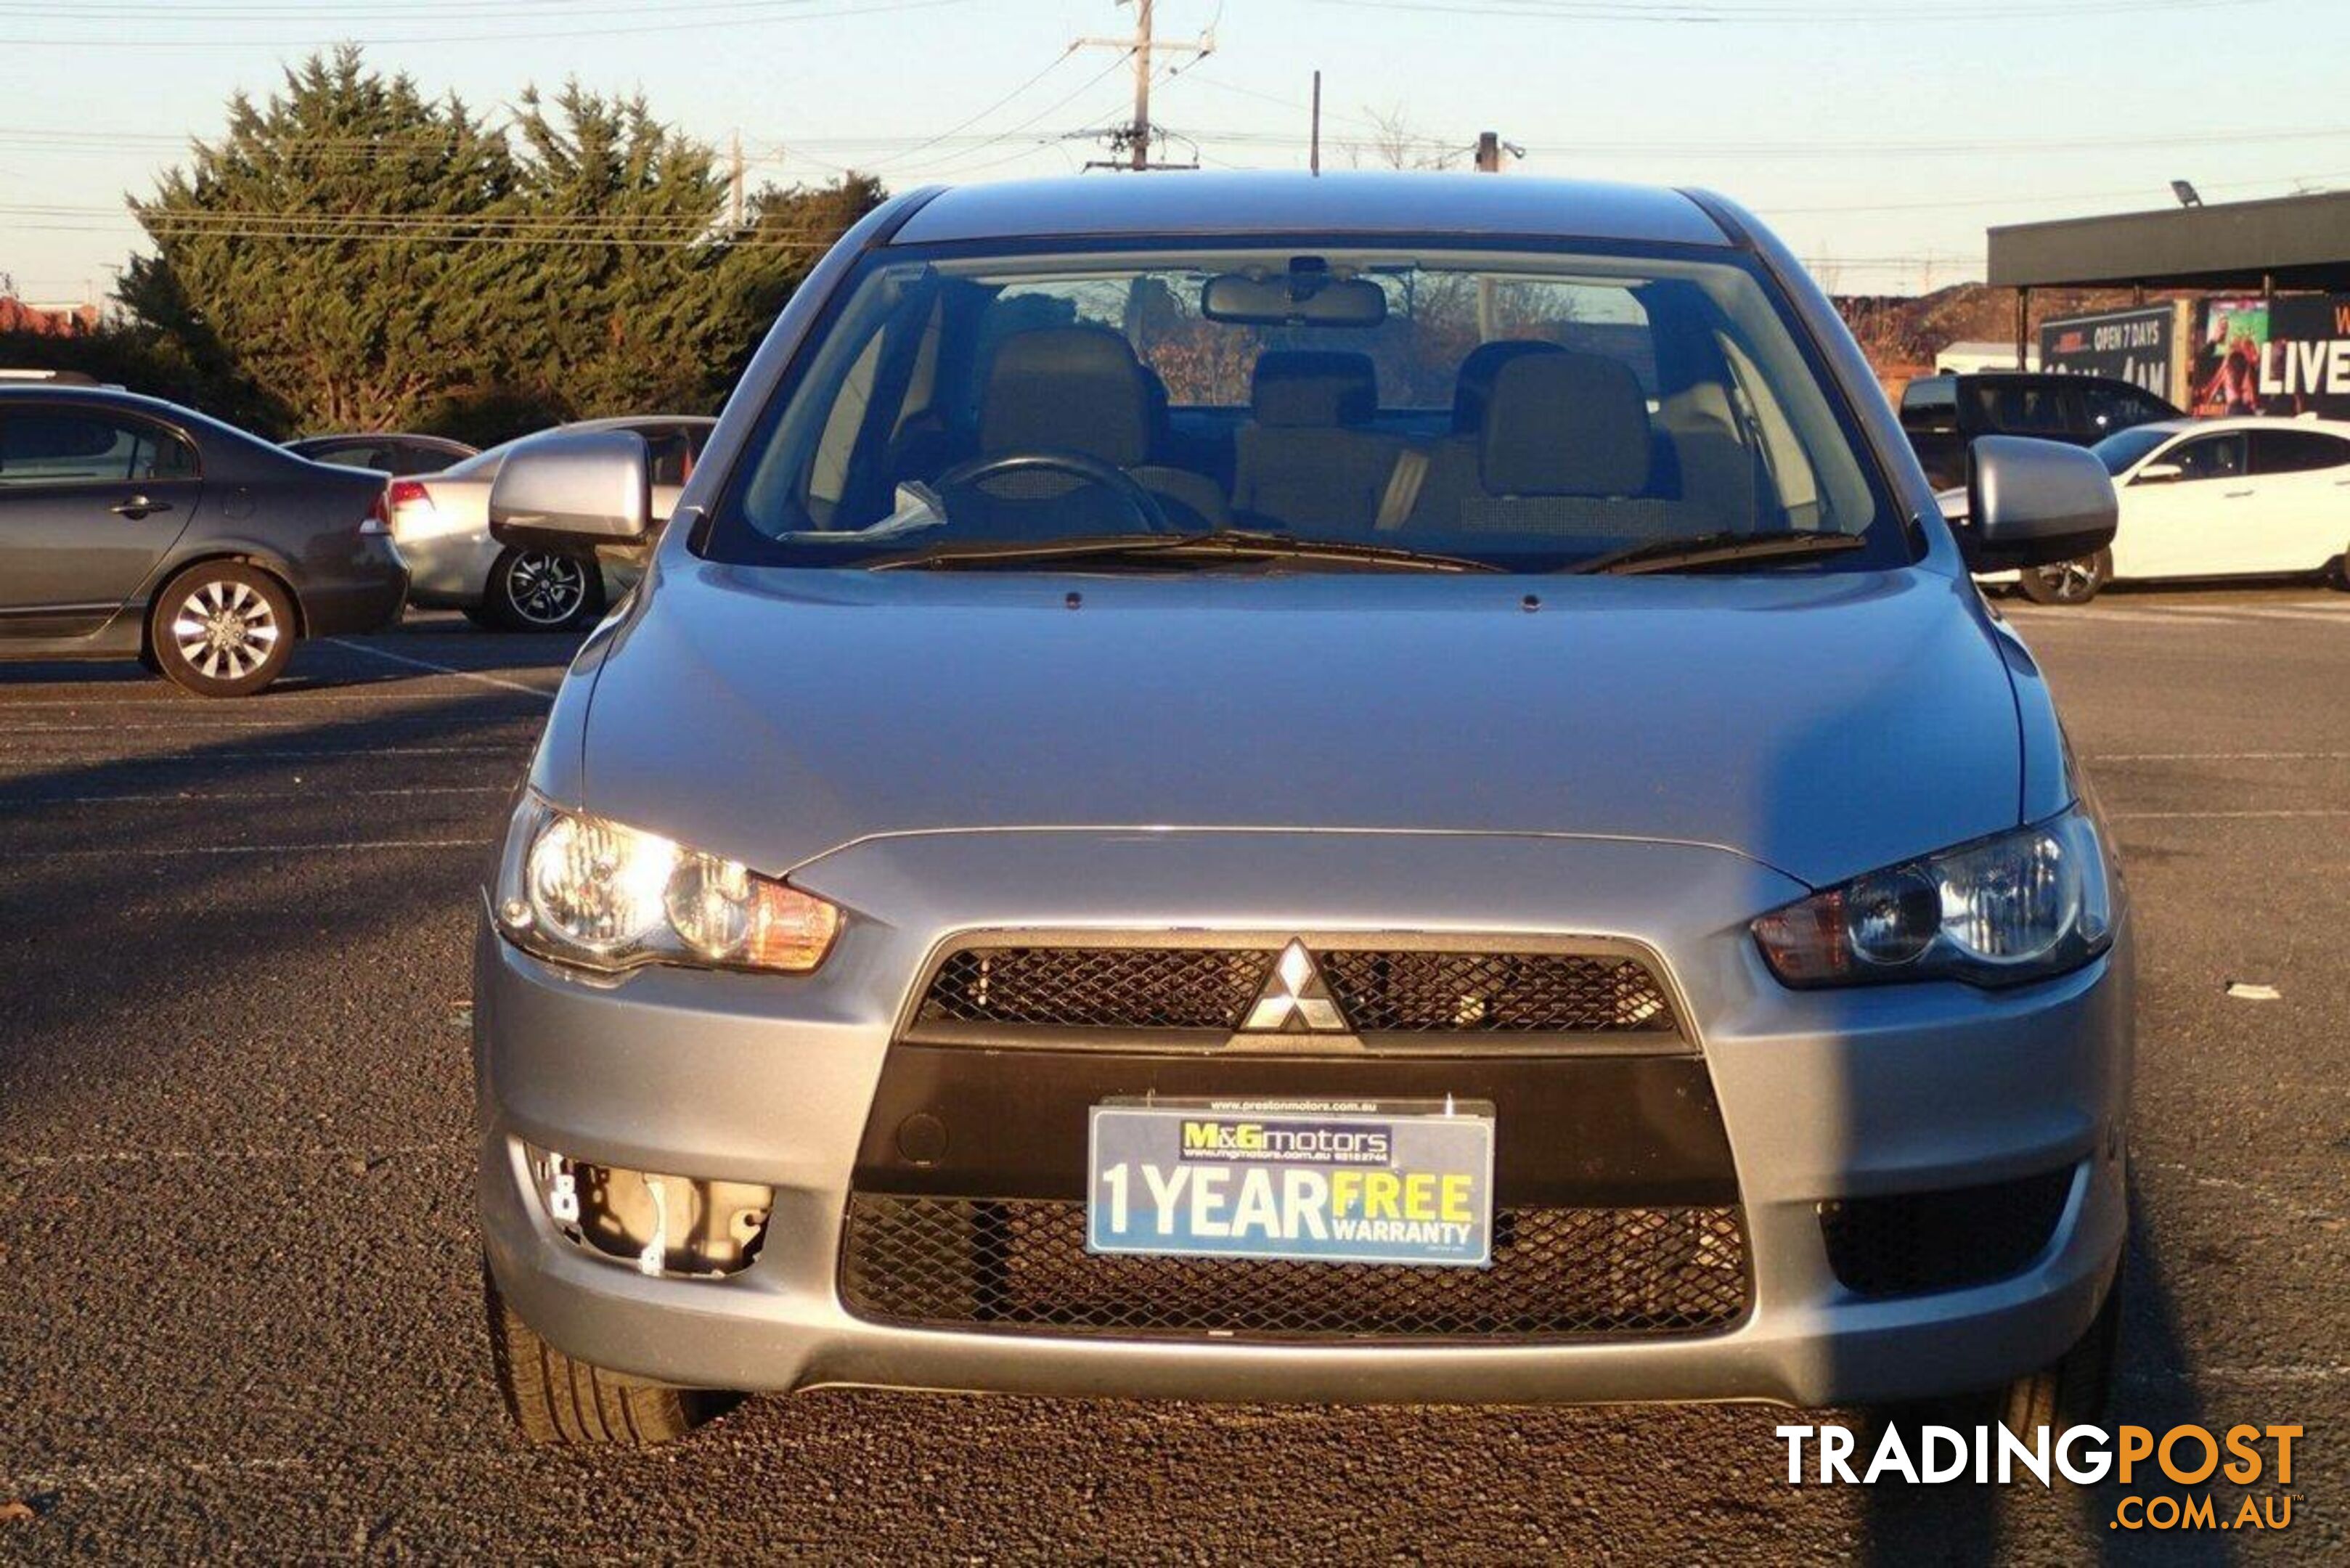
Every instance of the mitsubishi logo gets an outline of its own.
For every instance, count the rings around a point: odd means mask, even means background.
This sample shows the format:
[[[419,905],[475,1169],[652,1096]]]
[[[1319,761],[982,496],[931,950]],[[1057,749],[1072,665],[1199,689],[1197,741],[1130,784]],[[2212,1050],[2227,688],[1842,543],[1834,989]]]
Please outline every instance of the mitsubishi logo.
[[[1282,950],[1265,986],[1253,1006],[1243,1027],[1243,1033],[1347,1033],[1348,1025],[1330,992],[1318,965],[1303,943],[1293,940]]]

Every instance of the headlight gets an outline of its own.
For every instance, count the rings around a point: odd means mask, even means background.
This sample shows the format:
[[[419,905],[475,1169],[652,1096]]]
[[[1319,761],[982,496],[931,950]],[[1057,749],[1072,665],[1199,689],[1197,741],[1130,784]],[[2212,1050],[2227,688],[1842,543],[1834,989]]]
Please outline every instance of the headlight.
[[[650,963],[806,972],[822,963],[842,923],[837,907],[744,867],[620,824],[556,807],[528,793],[509,825],[495,890],[497,923],[508,940],[542,958],[611,972]]]
[[[1809,988],[1951,978],[1986,988],[2012,985],[2075,970],[2106,950],[2112,940],[2112,894],[2107,861],[2093,819],[2078,806],[2047,821],[1860,877],[1759,918],[1751,928],[1773,972],[1789,986]]]

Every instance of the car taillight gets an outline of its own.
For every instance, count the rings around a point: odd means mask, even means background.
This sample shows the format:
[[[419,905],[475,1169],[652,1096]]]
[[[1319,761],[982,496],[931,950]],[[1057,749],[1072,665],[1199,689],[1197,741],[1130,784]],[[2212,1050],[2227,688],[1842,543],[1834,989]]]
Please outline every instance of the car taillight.
[[[431,516],[434,510],[429,491],[423,483],[412,479],[393,479],[385,491],[385,502],[388,507],[388,520],[395,535],[399,531],[399,524],[404,514],[422,520]]]
[[[388,493],[380,490],[372,498],[368,514],[359,525],[360,535],[387,535],[390,533]]]

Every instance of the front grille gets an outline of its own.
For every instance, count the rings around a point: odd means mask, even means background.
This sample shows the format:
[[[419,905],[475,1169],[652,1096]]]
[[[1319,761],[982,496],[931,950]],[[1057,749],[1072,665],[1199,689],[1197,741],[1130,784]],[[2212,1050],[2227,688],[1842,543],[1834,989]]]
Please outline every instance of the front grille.
[[[1820,1205],[1821,1223],[1832,1269],[1846,1289],[1870,1296],[1890,1296],[1962,1288],[1994,1282],[2020,1272],[2048,1248],[2070,1195],[2074,1168],[2069,1167],[2036,1177],[1966,1188],[1832,1201]]]
[[[1607,955],[1432,950],[1333,950],[1321,957],[1334,995],[1356,1031],[1366,1033],[1518,1032],[1676,1032],[1676,1021],[1661,986],[1647,966],[1633,959]]]
[[[1365,1034],[1626,1033],[1679,1035],[1679,1025],[1661,981],[1644,961],[1620,953],[1331,948],[1315,951],[1334,997],[1353,1032]],[[1003,946],[965,948],[947,955],[932,975],[914,1018],[914,1029],[972,1025],[1062,1029],[1238,1031],[1271,977],[1280,949],[1276,946],[1237,948]]]
[[[947,956],[934,974],[916,1023],[972,1023],[1086,1028],[1233,1028],[1263,988],[1274,954],[1262,950],[1003,947],[962,950]]]
[[[1083,1202],[1062,1199],[995,1200],[858,1194],[851,1199],[842,1263],[841,1292],[849,1309],[867,1318],[919,1326],[1045,1334],[1194,1337],[1251,1341],[1373,1338],[1542,1339],[1702,1334],[1730,1326],[1746,1312],[1749,1282],[1742,1221],[1737,1208],[1523,1208],[1496,1212],[1492,1267],[1482,1270],[1379,1264],[1089,1254]]]

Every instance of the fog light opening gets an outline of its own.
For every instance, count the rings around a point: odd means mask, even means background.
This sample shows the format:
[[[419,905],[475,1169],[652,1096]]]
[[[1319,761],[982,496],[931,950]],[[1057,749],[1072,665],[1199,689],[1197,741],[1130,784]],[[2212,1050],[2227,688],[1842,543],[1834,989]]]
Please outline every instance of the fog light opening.
[[[739,1272],[757,1258],[773,1212],[774,1189],[764,1185],[711,1180],[600,1165],[526,1145],[527,1162],[541,1206],[552,1226],[571,1244],[585,1252],[654,1277],[713,1278]]]

